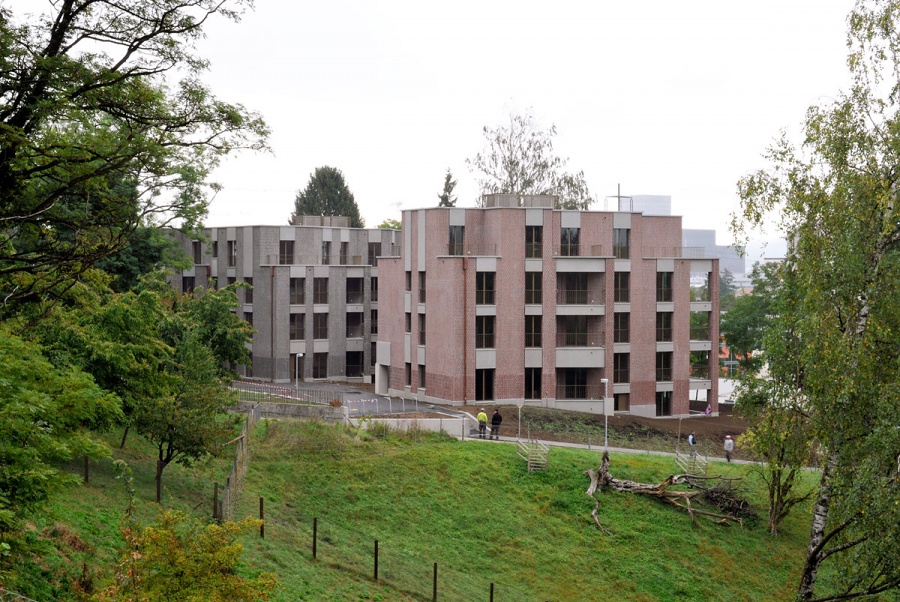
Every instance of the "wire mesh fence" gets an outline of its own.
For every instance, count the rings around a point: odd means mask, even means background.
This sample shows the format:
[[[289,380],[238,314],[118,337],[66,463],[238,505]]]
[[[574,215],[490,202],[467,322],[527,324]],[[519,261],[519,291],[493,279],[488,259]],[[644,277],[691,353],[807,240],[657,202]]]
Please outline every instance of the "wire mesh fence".
[[[259,404],[247,413],[240,436],[235,443],[235,456],[230,473],[223,491],[219,506],[216,510],[216,518],[227,520],[233,520],[240,496],[249,467],[250,459],[250,432],[259,419],[260,413]]]

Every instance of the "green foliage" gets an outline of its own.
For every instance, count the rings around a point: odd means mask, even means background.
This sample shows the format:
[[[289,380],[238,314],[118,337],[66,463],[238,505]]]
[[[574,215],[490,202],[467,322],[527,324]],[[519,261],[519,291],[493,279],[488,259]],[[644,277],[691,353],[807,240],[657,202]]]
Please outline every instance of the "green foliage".
[[[776,300],[780,286],[777,263],[761,264],[757,263],[751,272],[753,290],[734,299],[730,306],[720,319],[720,332],[729,347],[745,367],[750,367],[752,360],[751,354],[763,349],[763,340],[766,330],[772,322],[773,306]]]
[[[166,236],[160,227],[138,227],[133,232],[122,249],[96,262],[95,267],[113,276],[111,286],[116,293],[139,289],[141,278],[155,271],[170,268],[188,267],[188,259],[172,237]]]
[[[719,284],[719,289],[720,307],[721,311],[727,311],[735,299],[735,294],[738,289],[734,282],[733,274],[727,269],[720,275]]]
[[[356,202],[345,181],[342,173],[338,168],[326,166],[316,168],[304,190],[298,192],[295,201],[295,206],[291,221],[301,215],[320,216],[344,216],[350,218],[350,226],[356,228],[364,228],[364,221],[361,217]]]
[[[259,116],[219,100],[198,80],[208,63],[193,53],[196,42],[204,37],[203,24],[215,14],[236,20],[249,1],[188,0],[177,4],[166,0],[75,0],[44,5],[49,9],[15,26],[10,9],[4,8],[0,26],[0,236],[0,295],[5,313],[12,314],[18,301],[32,300],[78,279],[94,262],[123,248],[132,232],[141,225],[180,222],[190,228],[203,217],[213,185],[207,178],[222,156],[238,148],[264,149],[268,130]]]
[[[457,181],[453,179],[450,169],[448,168],[446,173],[442,192],[437,195],[439,199],[439,207],[455,207],[457,199],[457,197],[452,193],[457,184]]]
[[[376,228],[393,229],[398,230],[402,229],[402,224],[400,220],[388,218],[381,223]]]
[[[594,201],[585,181],[583,172],[569,173],[564,170],[568,161],[553,154],[552,138],[557,134],[554,124],[547,130],[542,130],[529,110],[522,114],[510,113],[509,123],[493,129],[485,126],[483,132],[487,145],[485,150],[466,160],[469,170],[480,174],[479,186],[481,194],[504,193],[519,195],[547,194],[558,196],[558,207],[566,209],[587,209]]]
[[[58,463],[86,456],[95,458],[106,457],[109,453],[107,446],[93,436],[90,430],[103,429],[120,418],[120,409],[115,396],[100,389],[87,373],[67,366],[57,368],[42,356],[40,347],[17,336],[4,324],[0,324],[0,533],[17,528],[23,518],[45,503],[59,489],[77,482],[76,478],[59,470]]]
[[[826,594],[850,598],[900,588],[900,558],[887,542],[900,541],[900,482],[897,478],[897,451],[900,447],[900,291],[900,222],[897,211],[897,166],[900,162],[900,39],[894,25],[900,18],[900,5],[890,0],[859,2],[849,19],[848,59],[852,80],[850,89],[834,96],[834,100],[808,109],[802,146],[795,146],[783,135],[767,153],[772,167],[741,179],[742,214],[736,218],[739,233],[768,221],[772,212],[790,247],[781,274],[790,303],[778,306],[781,334],[789,346],[778,358],[788,363],[796,392],[802,392],[802,410],[809,416],[811,433],[826,450],[826,467],[816,497],[808,550],[797,596],[806,600]],[[838,577],[817,590],[819,568],[834,564]]]

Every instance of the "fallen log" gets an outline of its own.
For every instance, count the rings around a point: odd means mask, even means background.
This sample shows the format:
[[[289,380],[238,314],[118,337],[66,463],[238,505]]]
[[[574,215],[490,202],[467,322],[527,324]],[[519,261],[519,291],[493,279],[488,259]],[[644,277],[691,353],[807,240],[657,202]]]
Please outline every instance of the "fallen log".
[[[717,513],[696,508],[692,504],[692,500],[701,495],[701,491],[697,490],[693,491],[675,490],[670,487],[686,484],[694,485],[695,476],[688,474],[671,475],[659,484],[650,484],[614,478],[609,472],[609,454],[604,451],[601,463],[597,470],[589,469],[584,473],[590,477],[590,485],[586,493],[596,501],[591,515],[596,525],[606,534],[611,533],[602,526],[598,517],[599,501],[595,495],[598,490],[602,491],[603,487],[608,487],[616,491],[648,496],[658,499],[663,502],[686,511],[695,525],[697,524],[697,515],[706,516],[717,519],[718,524],[727,525],[736,523],[742,526],[742,519],[730,514]],[[711,480],[708,476],[704,480]]]

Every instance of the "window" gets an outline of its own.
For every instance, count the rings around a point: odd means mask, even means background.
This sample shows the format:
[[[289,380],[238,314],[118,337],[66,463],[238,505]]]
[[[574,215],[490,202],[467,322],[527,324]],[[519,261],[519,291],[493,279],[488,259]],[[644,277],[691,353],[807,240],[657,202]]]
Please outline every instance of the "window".
[[[567,368],[559,370],[558,377],[558,386],[557,397],[564,399],[588,399],[587,370],[584,368]]]
[[[656,342],[672,342],[672,320],[673,314],[670,312],[658,312],[656,315]]]
[[[193,264],[201,264],[202,260],[202,255],[201,251],[202,247],[200,241],[192,241],[192,246]]]
[[[630,255],[629,246],[629,238],[630,230],[626,229],[613,229],[613,254],[616,259],[629,259]]]
[[[449,226],[449,234],[448,255],[459,256],[464,255],[464,226]]]
[[[359,377],[363,376],[363,371],[364,355],[362,351],[347,351],[345,357],[346,377]]]
[[[290,278],[290,304],[299,305],[305,304],[305,278]]]
[[[476,272],[476,304],[484,304],[491,305],[495,304],[495,272]]]
[[[218,255],[218,241],[213,241],[212,244],[212,257],[217,259]]]
[[[314,278],[313,304],[328,304],[328,278]]]
[[[656,416],[671,416],[672,412],[672,391],[660,391],[656,393]]]
[[[557,347],[583,347],[588,345],[588,321],[587,316],[581,315],[569,315],[565,316],[557,316]]]
[[[525,304],[542,304],[542,272],[525,272]]]
[[[494,335],[495,329],[495,316],[476,316],[476,337],[475,348],[495,348],[495,343]]]
[[[656,352],[656,380],[658,381],[667,382],[672,381],[672,352]]]
[[[290,240],[283,240],[279,242],[279,265],[292,265],[294,262],[294,241]]]
[[[370,331],[373,336],[378,334],[378,310],[372,309],[371,314]]]
[[[253,324],[253,313],[251,312],[244,312],[244,320],[246,321],[248,325],[252,326]]]
[[[619,303],[626,303],[630,302],[630,272],[616,272],[614,276],[614,302]]]
[[[227,265],[229,267],[235,267],[236,265],[237,248],[236,241],[227,241],[227,254],[228,252]]]
[[[493,400],[494,396],[494,369],[476,369],[475,374],[475,400],[480,401]]]
[[[349,242],[341,242],[339,252],[339,261],[340,265],[348,265]]]
[[[323,379],[328,377],[328,352],[313,353],[313,378]]]
[[[525,382],[524,399],[541,399],[541,368],[525,368]]]
[[[289,314],[289,332],[290,340],[305,340],[305,314]]]
[[[235,284],[236,280],[236,278],[232,276],[230,276],[226,278],[226,285],[229,286]]]
[[[346,314],[346,338],[360,338],[364,336],[364,314],[361,312],[350,312]]]
[[[406,271],[405,274],[405,290],[409,293],[412,289],[412,280],[411,271]]]
[[[195,277],[191,276],[182,276],[182,293],[193,293],[195,286]]]
[[[426,345],[426,318],[425,314],[418,314],[418,335],[419,345]]]
[[[426,388],[426,371],[424,365],[418,364],[418,388],[422,389]]]
[[[419,303],[426,303],[426,273],[423,271],[418,271],[418,279]]]
[[[525,238],[526,244],[525,254],[526,258],[542,258],[542,226],[526,226]]]
[[[331,241],[322,241],[321,260],[321,265],[330,265],[331,251]]]
[[[656,302],[673,302],[673,291],[672,287],[673,277],[673,272],[657,272],[656,277]]]
[[[613,383],[625,383],[629,382],[630,375],[629,374],[629,354],[625,353],[614,354]]]
[[[313,318],[314,338],[319,340],[328,339],[328,318],[329,314],[325,313],[316,313]]]
[[[579,248],[580,228],[561,228],[560,251],[560,255],[565,256],[579,256]]]
[[[244,283],[248,285],[248,287],[244,289],[244,296],[246,304],[253,304],[253,278],[248,278],[244,277]]]
[[[368,242],[368,264],[373,267],[377,267],[378,260],[378,256],[381,255],[381,242]]]
[[[346,283],[346,303],[351,304],[362,304],[364,301],[364,278],[347,278]]]
[[[412,374],[411,363],[405,363],[405,380],[407,386],[411,386],[412,382]]]
[[[618,312],[614,314],[614,343],[628,343],[630,340],[630,314],[626,312]]]
[[[542,347],[542,315],[525,315],[525,347]]]
[[[370,280],[370,301],[374,303],[378,301],[378,278],[373,276]]]
[[[588,298],[588,273],[575,272],[573,273],[557,273],[558,300],[558,304],[576,304],[580,305],[587,304]]]
[[[408,312],[405,315],[405,332],[407,333],[411,333],[411,314],[412,313]]]
[[[615,411],[618,412],[625,412],[630,411],[630,393],[614,393]]]

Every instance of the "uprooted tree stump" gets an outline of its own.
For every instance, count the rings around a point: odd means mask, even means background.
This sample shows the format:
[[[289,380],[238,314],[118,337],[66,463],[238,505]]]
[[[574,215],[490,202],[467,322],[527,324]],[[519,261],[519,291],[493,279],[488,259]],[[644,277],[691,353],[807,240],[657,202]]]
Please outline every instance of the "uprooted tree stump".
[[[586,494],[594,499],[595,504],[591,515],[596,525],[606,534],[611,534],[601,524],[598,517],[599,501],[595,496],[596,492],[606,486],[616,491],[625,492],[652,497],[686,511],[694,524],[697,524],[697,516],[708,516],[717,523],[725,526],[735,523],[743,526],[743,518],[732,512],[722,513],[709,511],[697,508],[692,505],[692,499],[703,498],[704,492],[715,490],[717,497],[721,497],[723,488],[707,488],[700,484],[704,482],[725,480],[721,477],[703,477],[687,474],[671,475],[659,484],[649,484],[626,480],[616,479],[609,474],[609,455],[605,450],[598,470],[589,469],[585,472],[589,477],[591,482]],[[729,504],[721,503],[715,504],[718,509],[734,507],[739,508],[747,508],[746,502],[736,497]],[[676,490],[670,487],[688,484],[698,489],[692,491]]]

